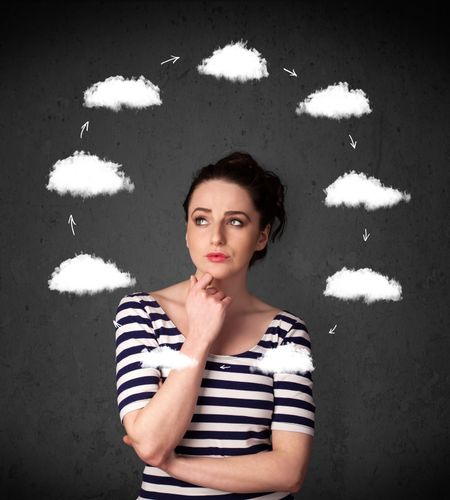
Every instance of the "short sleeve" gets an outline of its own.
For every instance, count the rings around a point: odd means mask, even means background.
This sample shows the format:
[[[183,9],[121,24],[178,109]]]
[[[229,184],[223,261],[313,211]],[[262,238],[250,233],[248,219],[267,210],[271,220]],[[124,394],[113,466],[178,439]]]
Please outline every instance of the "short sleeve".
[[[311,371],[302,372],[300,371],[293,373],[278,373],[276,371],[273,375],[274,407],[271,426],[271,430],[282,430],[298,432],[302,432],[314,436],[315,410],[315,406],[313,398],[313,382]],[[281,346],[293,343],[306,349],[311,357],[311,343],[309,334],[305,323],[297,319],[288,331],[279,345]]]
[[[161,376],[160,370],[156,368],[141,368],[141,354],[144,349],[151,350],[159,347],[150,318],[138,296],[130,294],[122,298],[118,306],[115,318],[116,326],[115,334],[116,342],[116,375],[117,399],[120,419],[122,424],[124,416],[131,411],[145,407],[148,402],[158,390],[158,386]]]

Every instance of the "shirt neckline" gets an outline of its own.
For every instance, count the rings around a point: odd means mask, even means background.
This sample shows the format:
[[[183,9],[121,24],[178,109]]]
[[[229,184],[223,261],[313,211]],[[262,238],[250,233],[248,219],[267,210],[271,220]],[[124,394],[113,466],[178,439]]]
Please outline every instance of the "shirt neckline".
[[[236,354],[228,355],[221,355],[210,353],[208,351],[208,358],[228,358],[241,357],[250,352],[255,351],[269,331],[272,326],[285,311],[281,309],[272,319],[257,344],[248,350],[244,352]],[[184,340],[186,340],[186,338],[170,318],[161,306],[154,296],[149,293],[145,294],[154,302],[155,302],[162,313],[167,319],[166,319]]]

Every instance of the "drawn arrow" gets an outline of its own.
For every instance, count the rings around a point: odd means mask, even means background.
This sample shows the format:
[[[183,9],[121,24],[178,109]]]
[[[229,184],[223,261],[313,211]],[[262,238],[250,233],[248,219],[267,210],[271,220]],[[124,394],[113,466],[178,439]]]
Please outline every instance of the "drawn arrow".
[[[337,326],[337,324],[333,327],[334,328],[329,330],[329,334],[335,334],[335,333],[334,329],[335,330]]]
[[[291,71],[285,68],[283,68],[284,70],[290,74],[290,76],[294,76],[297,77],[297,74],[296,74],[294,69]]]
[[[357,141],[354,142],[350,134],[349,135],[349,136],[351,140],[351,145],[355,150],[357,142]]]
[[[75,235],[73,227],[73,225],[77,225],[76,224],[73,218],[72,214],[71,213],[68,220],[68,223],[72,224],[71,225],[71,227],[73,235]]]
[[[367,229],[365,227],[365,234],[364,232],[363,237],[364,241],[368,241],[367,240],[370,235],[370,233],[367,233]]]
[[[85,129],[88,131],[89,127],[89,121],[88,121],[84,123],[81,128],[80,138],[82,138],[82,135]]]
[[[171,55],[171,58],[167,60],[160,63],[161,65],[171,61],[173,61],[173,65],[180,57]]]

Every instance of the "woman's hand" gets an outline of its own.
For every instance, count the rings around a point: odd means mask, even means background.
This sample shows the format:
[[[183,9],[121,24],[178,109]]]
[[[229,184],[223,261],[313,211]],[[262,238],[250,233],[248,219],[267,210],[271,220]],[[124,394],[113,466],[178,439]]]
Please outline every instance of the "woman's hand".
[[[226,296],[224,292],[213,287],[207,288],[213,280],[213,276],[206,271],[198,281],[194,274],[190,279],[189,291],[185,303],[185,308],[187,317],[189,336],[196,340],[212,345],[219,334],[225,319],[227,309],[233,299],[229,296]]]

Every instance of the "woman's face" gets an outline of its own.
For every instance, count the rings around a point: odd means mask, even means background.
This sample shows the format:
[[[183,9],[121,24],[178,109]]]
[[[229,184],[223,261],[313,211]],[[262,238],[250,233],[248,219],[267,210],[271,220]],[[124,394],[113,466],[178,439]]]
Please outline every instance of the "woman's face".
[[[259,229],[260,216],[253,206],[252,200],[246,190],[236,184],[221,180],[212,180],[201,183],[194,191],[189,202],[186,241],[193,262],[199,271],[211,273],[215,279],[222,279],[243,270],[247,269],[254,252],[263,249],[267,242],[270,226],[268,224],[262,233]],[[224,261],[220,262],[211,262],[206,255],[211,252],[221,252],[230,257]],[[226,214],[227,211],[237,211],[245,213]],[[198,206],[211,211],[197,210]]]

